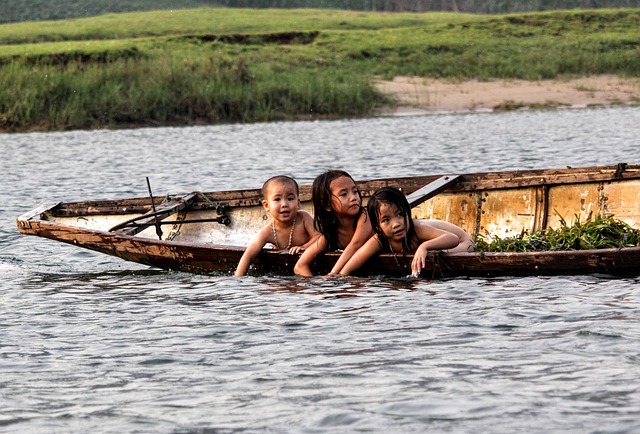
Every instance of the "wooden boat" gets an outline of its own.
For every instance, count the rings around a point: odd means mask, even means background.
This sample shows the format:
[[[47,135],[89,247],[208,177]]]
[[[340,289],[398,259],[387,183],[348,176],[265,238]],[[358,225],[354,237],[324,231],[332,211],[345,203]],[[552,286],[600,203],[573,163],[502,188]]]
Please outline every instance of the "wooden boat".
[[[249,240],[270,220],[261,206],[260,190],[254,189],[124,199],[45,204],[17,218],[20,233],[43,237],[159,268],[197,272],[233,272]],[[358,181],[358,185],[365,199],[382,186],[391,186],[403,189],[413,207],[414,217],[447,220],[463,228],[472,235],[482,234],[503,237],[518,234],[525,228],[529,231],[558,226],[561,216],[569,223],[578,218],[585,221],[590,213],[600,213],[604,216],[612,215],[637,229],[640,224],[640,165],[619,164],[611,166],[424,176]],[[429,265],[423,272],[424,277],[580,274],[595,273],[618,274],[640,274],[640,247],[614,249],[513,253],[434,253]],[[383,254],[370,260],[361,271],[362,275],[407,276],[410,272],[411,256]],[[251,273],[291,274],[298,256],[265,248],[254,263]],[[314,266],[315,273],[326,273],[337,258],[339,252],[330,252],[318,258]],[[301,185],[300,194],[303,208],[311,210],[311,185]]]

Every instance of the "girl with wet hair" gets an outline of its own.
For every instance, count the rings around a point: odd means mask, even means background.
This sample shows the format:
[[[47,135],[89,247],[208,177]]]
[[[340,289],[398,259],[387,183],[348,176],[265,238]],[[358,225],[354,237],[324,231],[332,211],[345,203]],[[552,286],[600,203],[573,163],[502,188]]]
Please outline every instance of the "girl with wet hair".
[[[351,258],[341,270],[340,275],[349,275],[361,267],[369,258],[381,252],[389,252],[395,255],[401,253],[403,257],[407,254],[413,254],[411,269],[413,275],[417,276],[426,265],[427,251],[432,250],[445,250],[449,252],[473,251],[473,242],[470,236],[462,229],[448,222],[437,220],[423,220],[411,218],[411,209],[406,198],[402,192],[394,188],[387,187],[379,190],[370,197],[367,206],[368,214],[375,234]]]
[[[314,226],[321,235],[301,256],[294,268],[295,273],[304,276],[312,276],[311,265],[317,256],[328,250],[342,250],[342,253],[328,275],[338,275],[342,268],[355,253],[373,234],[370,221],[366,211],[362,206],[362,198],[359,190],[354,180],[347,172],[340,170],[329,170],[316,177],[312,187],[312,196],[314,211]]]

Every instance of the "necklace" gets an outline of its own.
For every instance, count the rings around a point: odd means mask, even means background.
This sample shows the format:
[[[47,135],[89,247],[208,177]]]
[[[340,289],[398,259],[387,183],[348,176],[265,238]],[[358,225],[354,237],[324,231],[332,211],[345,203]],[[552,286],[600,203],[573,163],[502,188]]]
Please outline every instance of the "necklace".
[[[398,267],[401,268],[407,268],[406,264],[403,264],[401,265],[396,253],[393,248],[393,247],[389,242],[389,246],[392,254]],[[403,255],[403,260],[404,258],[404,248],[402,251]]]
[[[280,250],[281,249],[278,241],[276,229],[275,224],[275,219],[273,219],[272,222],[272,230],[273,236],[275,243],[276,249]],[[295,216],[294,218],[289,236],[287,247],[283,248],[287,250],[291,247],[292,241],[296,220]]]

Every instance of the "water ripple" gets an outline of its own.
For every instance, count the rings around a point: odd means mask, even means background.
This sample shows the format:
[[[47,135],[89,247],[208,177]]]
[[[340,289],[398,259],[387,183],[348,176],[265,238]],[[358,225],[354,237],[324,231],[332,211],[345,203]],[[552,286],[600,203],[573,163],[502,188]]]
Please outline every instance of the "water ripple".
[[[126,197],[146,194],[145,176],[150,176],[155,193],[257,187],[273,173],[283,171],[306,183],[327,167],[345,168],[357,178],[439,173],[610,164],[624,161],[637,164],[638,108],[603,109],[503,113],[202,127],[56,133],[0,134],[5,157],[0,161],[2,210],[0,233],[0,429],[16,432],[500,432],[640,432],[640,396],[636,386],[640,378],[640,306],[639,279],[593,276],[423,280],[374,278],[331,279],[259,276],[196,275],[156,270],[41,239],[17,235],[14,217],[46,201]]]

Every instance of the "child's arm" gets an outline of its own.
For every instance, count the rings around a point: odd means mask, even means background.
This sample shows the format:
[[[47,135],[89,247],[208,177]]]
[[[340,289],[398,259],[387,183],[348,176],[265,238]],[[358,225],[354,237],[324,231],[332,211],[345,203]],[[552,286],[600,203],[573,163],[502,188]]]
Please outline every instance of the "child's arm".
[[[446,250],[448,253],[471,252],[475,250],[475,244],[472,237],[462,228],[446,221],[440,220],[430,219],[428,220],[420,220],[421,222],[425,222],[429,225],[438,229],[453,233],[459,237],[459,243],[456,247]]]
[[[300,253],[304,251],[308,248],[315,242],[318,240],[321,235],[319,234],[321,233],[315,232],[311,237],[309,241],[299,248],[300,250],[296,253]],[[297,252],[293,252],[291,253],[295,253]]]
[[[369,259],[381,250],[381,245],[379,241],[378,235],[374,235],[359,249],[355,253],[342,268],[339,275],[347,276],[351,274],[356,270],[363,266]]]
[[[359,218],[355,232],[351,240],[342,253],[332,269],[329,275],[336,275],[341,274],[341,271],[344,266],[349,260],[371,237],[373,233],[370,220],[366,212],[363,212]]]
[[[271,228],[270,224],[261,229],[256,237],[249,245],[243,254],[239,262],[235,272],[235,276],[242,276],[246,275],[250,265],[262,249],[267,243]]]
[[[456,247],[460,242],[459,237],[453,233],[436,228],[414,218],[414,224],[418,238],[421,242],[414,254],[411,267],[414,274],[419,274],[426,264],[427,250],[443,250]]]
[[[306,234],[308,238],[307,242],[300,246],[294,246],[290,248],[289,253],[292,254],[302,253],[304,251],[318,238],[320,234],[316,232],[313,221],[313,217],[306,211],[299,211],[298,214],[301,218],[304,229]]]
[[[311,264],[318,255],[327,250],[328,244],[324,236],[320,235],[312,239],[310,244],[299,258],[294,268],[294,273],[306,277],[312,277],[313,275],[310,268]]]

